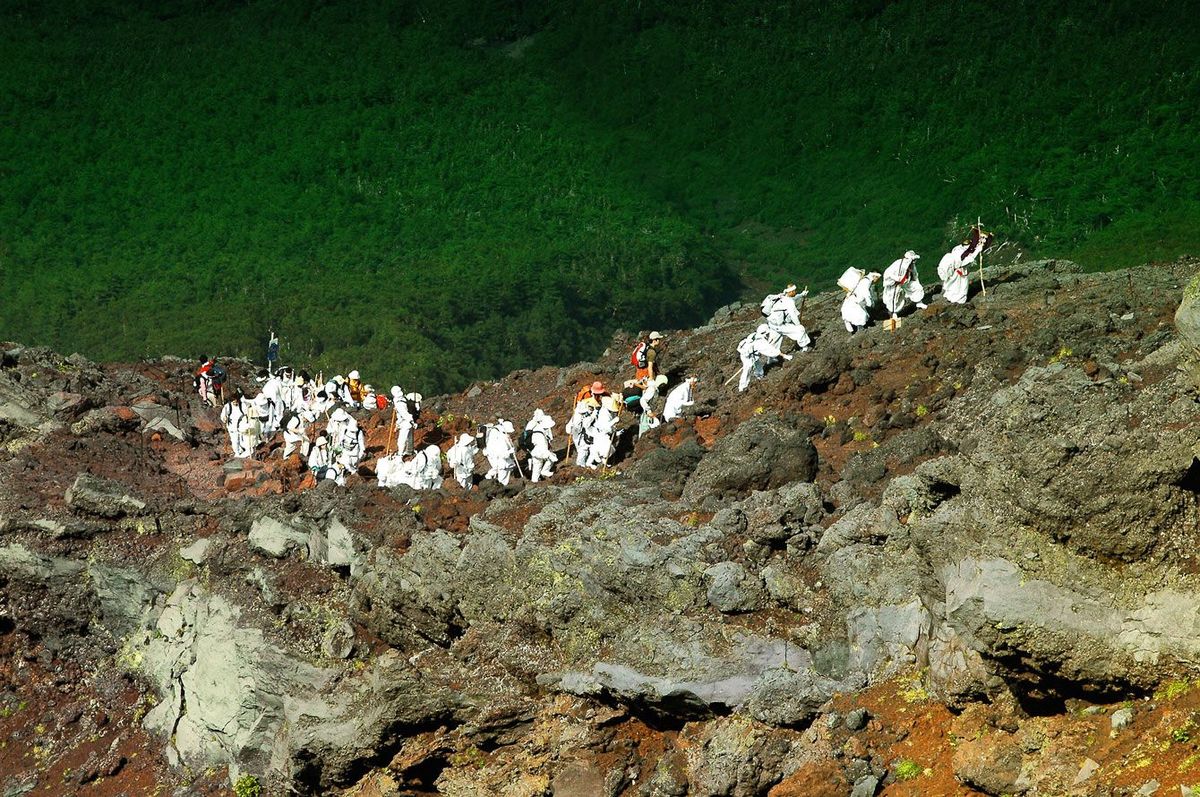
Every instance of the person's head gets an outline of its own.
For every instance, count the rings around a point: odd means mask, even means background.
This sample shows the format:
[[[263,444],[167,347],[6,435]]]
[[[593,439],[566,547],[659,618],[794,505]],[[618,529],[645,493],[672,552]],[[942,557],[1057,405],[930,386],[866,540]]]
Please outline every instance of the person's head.
[[[201,354],[198,361],[202,364],[207,364],[209,361],[209,357],[205,354]]]
[[[664,339],[663,335],[657,331],[652,331],[648,338],[652,345],[656,344]]]
[[[601,406],[605,409],[617,414],[620,410],[620,405],[616,397],[607,394],[601,401]]]
[[[391,396],[396,400],[401,400],[403,397],[403,392],[401,387],[395,385],[391,387],[390,392]]]
[[[514,426],[509,420],[500,419],[497,424],[497,428],[502,434],[509,435],[514,432]]]
[[[911,261],[921,258],[914,250],[907,250],[904,255],[904,259]]]
[[[592,383],[590,390],[593,395],[600,395],[605,393],[606,389],[603,383],[597,380]]]
[[[767,324],[763,323],[758,326],[757,330],[756,330],[758,334],[766,334],[771,330]]]
[[[461,433],[458,442],[462,446],[466,446],[470,444],[475,440],[474,436],[469,433]]]
[[[877,282],[881,279],[882,275],[878,272],[871,272],[868,276],[868,280],[873,283]]]
[[[314,445],[319,448],[326,447],[328,444],[328,439],[325,435],[321,435],[317,437]]]
[[[784,293],[789,296],[794,296],[797,292],[797,286],[794,284],[789,284],[784,288]]]
[[[696,376],[688,376],[686,381],[689,385],[693,387],[697,384],[698,380]]]
[[[668,383],[668,377],[663,374],[658,374],[653,381],[657,386],[661,387]]]

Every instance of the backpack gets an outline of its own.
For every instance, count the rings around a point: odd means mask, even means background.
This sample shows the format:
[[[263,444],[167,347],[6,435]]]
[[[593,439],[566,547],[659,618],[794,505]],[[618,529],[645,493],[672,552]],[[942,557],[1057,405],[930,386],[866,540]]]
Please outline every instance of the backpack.
[[[647,351],[648,345],[646,341],[640,341],[635,347],[631,354],[630,362],[637,368],[642,369],[648,367],[648,360]]]
[[[634,387],[624,388],[622,397],[625,408],[635,415],[642,413],[642,407],[640,402],[643,394],[641,389]]]
[[[214,363],[209,371],[209,375],[214,384],[220,385],[224,383],[227,377],[227,373],[225,369],[218,364]]]
[[[534,430],[526,429],[521,432],[519,439],[519,445],[522,450],[528,451],[532,451],[534,445],[533,438]]]
[[[780,300],[782,294],[772,294],[763,299],[760,306],[761,314],[765,317],[770,317],[774,311],[776,303]]]

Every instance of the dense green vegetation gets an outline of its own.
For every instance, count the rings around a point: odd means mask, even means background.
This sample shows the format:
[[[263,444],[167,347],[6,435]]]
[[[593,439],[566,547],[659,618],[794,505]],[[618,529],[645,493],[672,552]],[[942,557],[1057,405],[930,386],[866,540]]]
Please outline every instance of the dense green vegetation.
[[[0,11],[0,336],[106,358],[208,351],[261,357],[269,326],[280,331],[286,360],[350,369],[431,392],[524,366],[577,359],[603,348],[612,329],[692,324],[742,291],[789,279],[821,286],[847,265],[882,266],[910,246],[927,255],[925,271],[977,214],[1010,243],[1005,252],[1075,257],[1102,268],[1200,251],[1200,171],[1197,167],[1200,23],[1166,4],[1014,1],[1003,15],[986,2],[847,0],[823,4],[648,0],[399,3],[301,2],[6,2]]]

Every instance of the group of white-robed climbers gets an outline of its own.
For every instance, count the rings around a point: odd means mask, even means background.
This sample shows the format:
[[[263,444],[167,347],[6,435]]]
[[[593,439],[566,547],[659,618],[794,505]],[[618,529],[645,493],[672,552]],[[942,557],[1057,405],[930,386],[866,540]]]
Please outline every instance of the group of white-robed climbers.
[[[358,371],[324,381],[286,367],[260,373],[260,393],[252,399],[239,390],[220,412],[235,458],[251,458],[257,449],[282,431],[284,459],[297,451],[317,478],[344,484],[347,475],[356,471],[366,454],[365,434],[349,409],[381,410],[392,405],[395,448],[377,461],[376,476],[381,487],[407,485],[415,489],[436,489],[443,484],[442,450],[434,444],[414,451],[414,436],[423,397],[394,385],[385,397],[363,382]],[[621,393],[610,393],[600,381],[580,389],[566,431],[575,450],[575,465],[593,469],[608,465],[624,430],[618,427],[624,410],[638,418],[638,436],[665,421],[675,420],[694,402],[695,376],[686,377],[667,394],[661,413],[654,412],[654,403],[667,386],[667,377],[657,372],[655,357],[663,335],[653,331],[633,352],[636,378],[625,382]],[[808,291],[791,284],[779,293],[769,295],[760,303],[764,321],[737,345],[741,365],[739,391],[745,391],[753,379],[763,379],[766,365],[793,357],[783,351],[784,339],[791,339],[799,351],[811,351],[813,342],[800,318]],[[924,309],[925,291],[916,272],[917,253],[910,250],[880,273],[851,268],[837,281],[845,293],[840,314],[850,334],[870,323],[870,312],[879,299],[893,319],[911,303]],[[456,481],[465,488],[473,485],[476,457],[482,452],[489,466],[484,477],[506,485],[520,469],[514,423],[501,417],[475,434],[465,433],[444,453]],[[969,238],[946,253],[938,264],[943,296],[950,303],[965,304],[969,286],[969,268],[988,244],[991,236],[976,226]],[[518,441],[527,454],[528,479],[534,483],[550,476],[559,457],[551,450],[555,421],[541,409],[535,410]],[[210,359],[199,370],[197,384],[202,398],[216,405],[211,370],[219,370]],[[313,440],[308,427],[326,416],[326,429]],[[272,333],[273,351],[277,354],[277,340]]]
[[[257,450],[282,432],[284,459],[298,452],[316,478],[344,485],[348,475],[356,471],[366,455],[365,433],[351,412],[358,409],[375,411],[393,407],[388,452],[375,463],[376,477],[381,487],[406,485],[416,489],[436,489],[443,485],[442,453],[437,444],[414,450],[414,437],[423,398],[420,393],[406,393],[398,386],[391,387],[390,400],[362,381],[357,370],[324,382],[282,367],[274,373],[265,370],[259,374],[260,390],[252,399],[239,389],[220,409],[234,458],[252,458]],[[678,417],[685,407],[691,405],[695,378],[691,376],[669,393],[660,416],[653,412],[653,403],[668,379],[658,374],[651,379],[629,380],[624,400],[607,392],[599,381],[582,390],[566,430],[577,450],[576,465],[592,469],[607,466],[622,430],[617,429],[622,409],[630,408],[643,419],[638,432]],[[444,454],[456,481],[465,488],[474,483],[476,457],[482,452],[489,466],[484,476],[506,486],[517,472],[535,483],[550,476],[559,457],[551,450],[555,421],[539,407],[516,442],[513,438],[516,429],[511,421],[500,418],[476,434],[464,433]],[[310,427],[323,417],[327,419],[324,431],[313,439]],[[527,451],[525,475],[518,459],[519,449]],[[217,401],[210,388],[205,390],[201,381],[201,396]]]
[[[870,323],[872,310],[879,299],[894,320],[911,303],[921,309],[926,308],[925,291],[918,276],[915,263],[921,256],[909,249],[881,273],[848,268],[836,283],[846,294],[841,305],[841,315],[847,331],[852,334]],[[764,378],[766,367],[780,360],[790,360],[793,356],[783,352],[784,339],[792,339],[800,351],[811,351],[812,341],[801,321],[803,303],[798,308],[795,300],[807,297],[807,289],[797,293],[797,285],[789,284],[782,293],[768,295],[760,304],[764,320],[755,331],[740,341],[737,350],[741,363],[739,391],[746,391],[752,380]],[[937,271],[942,283],[941,295],[948,303],[965,304],[968,297],[970,267],[989,243],[991,235],[975,226],[968,238],[945,254],[940,261]]]

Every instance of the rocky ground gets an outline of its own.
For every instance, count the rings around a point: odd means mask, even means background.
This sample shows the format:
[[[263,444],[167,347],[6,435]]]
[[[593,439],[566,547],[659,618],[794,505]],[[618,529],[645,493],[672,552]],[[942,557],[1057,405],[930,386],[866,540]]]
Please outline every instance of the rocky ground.
[[[266,794],[735,795],[1182,795],[1200,781],[1200,531],[1195,296],[1179,301],[1199,262],[1185,261],[1097,275],[1051,260],[1005,269],[963,308],[935,302],[892,333],[877,327],[851,337],[840,326],[837,294],[811,296],[803,312],[817,345],[742,394],[723,382],[737,369],[734,346],[758,321],[756,306],[722,308],[706,327],[672,334],[664,360],[671,378],[698,375],[698,403],[687,417],[622,446],[619,463],[602,473],[563,467],[549,482],[420,492],[374,488],[370,460],[346,488],[313,484],[296,458],[232,462],[216,417],[191,398],[189,361],[102,365],[8,343],[0,374],[0,795],[229,794],[238,778],[257,780]],[[501,414],[522,421],[540,406],[562,423],[580,383],[623,378],[631,339],[618,337],[600,362],[526,372],[426,402],[417,443],[448,446],[456,433]],[[385,449],[389,416],[362,417],[374,456]],[[249,364],[234,363],[234,379],[251,385]]]

